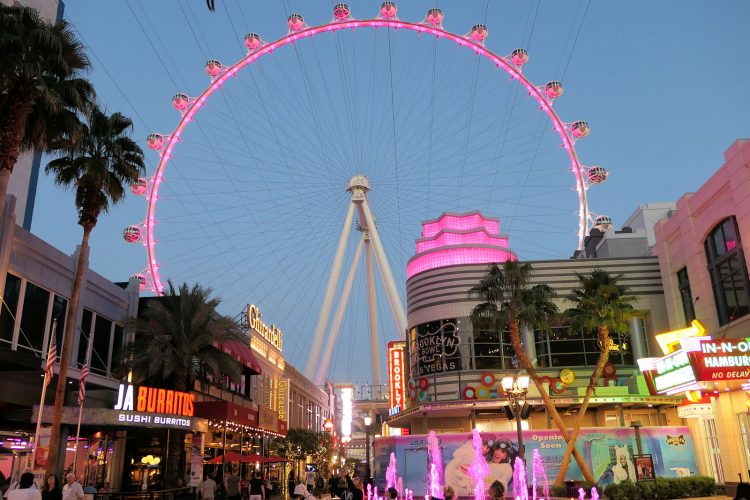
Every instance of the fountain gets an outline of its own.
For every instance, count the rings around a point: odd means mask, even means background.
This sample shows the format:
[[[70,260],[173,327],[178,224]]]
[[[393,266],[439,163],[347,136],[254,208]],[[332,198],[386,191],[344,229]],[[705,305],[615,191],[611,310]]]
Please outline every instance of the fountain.
[[[397,472],[397,463],[395,453],[391,452],[390,457],[390,462],[387,468],[386,472],[386,476],[387,488],[396,488],[399,480]]]
[[[519,457],[516,457],[514,465],[513,480],[513,488],[516,500],[529,500],[526,469],[524,460]]]
[[[590,499],[593,500],[599,500],[599,496],[598,491],[596,487],[592,487],[591,490],[591,494]]]
[[[426,499],[443,497],[443,461],[438,439],[434,431],[430,431],[428,438],[428,456],[429,470],[427,486],[427,492]]]
[[[367,489],[367,500],[371,500],[372,498],[372,488],[371,484],[367,484],[366,491]]]
[[[580,487],[578,491],[579,500],[585,500],[585,497],[586,493],[584,489],[584,488]]]
[[[475,500],[485,500],[485,479],[489,473],[489,467],[483,453],[482,439],[479,430],[475,428],[472,431],[472,443],[474,451],[474,458],[468,469],[469,476],[473,479]]]
[[[537,500],[538,496],[537,489],[541,481],[542,493],[542,498],[541,500],[549,498],[549,484],[547,476],[542,464],[541,457],[538,449],[533,449],[532,468],[532,494],[533,500]]]

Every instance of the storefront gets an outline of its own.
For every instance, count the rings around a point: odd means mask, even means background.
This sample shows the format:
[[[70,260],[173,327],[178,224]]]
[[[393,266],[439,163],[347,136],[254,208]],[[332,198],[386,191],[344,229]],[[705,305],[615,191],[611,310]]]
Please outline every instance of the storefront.
[[[750,326],[750,282],[743,244],[750,241],[750,198],[747,193],[750,182],[750,140],[741,139],[734,142],[724,154],[724,164],[696,191],[682,196],[668,219],[657,224],[654,229],[656,240],[654,253],[658,256],[671,329],[686,330],[696,318],[705,326],[704,336],[710,336],[715,341],[690,341],[685,347],[689,364],[660,374],[661,385],[656,390],[664,390],[684,377],[685,384],[698,384],[690,400],[680,408],[681,414],[686,418],[696,442],[696,457],[700,474],[712,476],[719,481],[736,481],[740,474],[746,481],[750,463],[750,422],[748,418],[748,398],[742,386],[750,380],[750,374],[742,351]],[[707,366],[712,359],[735,366]],[[671,359],[684,364],[685,355],[673,354]],[[692,351],[693,347],[702,349],[710,347],[718,352]]]

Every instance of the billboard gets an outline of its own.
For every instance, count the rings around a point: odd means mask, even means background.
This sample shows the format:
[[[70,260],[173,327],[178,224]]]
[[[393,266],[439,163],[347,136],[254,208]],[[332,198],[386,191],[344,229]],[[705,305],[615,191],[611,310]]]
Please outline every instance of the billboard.
[[[628,479],[635,481],[637,472],[633,458],[637,453],[634,430],[627,428],[581,428],[577,445],[601,488]],[[386,485],[385,473],[391,452],[396,454],[399,477],[403,478],[404,486],[413,490],[416,497],[425,495],[427,475],[427,435],[383,437],[375,440],[375,476],[377,486]],[[687,427],[644,427],[640,429],[643,452],[652,456],[654,473],[659,477],[678,477],[692,475],[697,471],[692,440]],[[442,451],[446,484],[453,486],[458,496],[473,496],[473,482],[466,472],[474,457],[470,433],[439,434],[439,444]],[[490,473],[486,480],[487,486],[496,480],[506,485],[506,491],[513,491],[513,475],[512,464],[519,452],[516,431],[482,433],[484,457],[489,466]],[[527,476],[531,482],[532,472],[531,458],[534,449],[538,449],[550,483],[554,480],[565,452],[566,444],[557,430],[524,431],[524,441],[528,459]],[[583,480],[582,473],[573,459],[566,475],[568,479]]]

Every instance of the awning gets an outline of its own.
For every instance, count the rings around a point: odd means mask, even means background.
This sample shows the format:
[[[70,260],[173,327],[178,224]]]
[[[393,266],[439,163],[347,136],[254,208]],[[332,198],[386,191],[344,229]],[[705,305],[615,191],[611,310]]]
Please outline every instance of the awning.
[[[232,340],[221,343],[217,343],[216,347],[223,352],[227,354],[254,372],[254,374],[259,375],[262,373],[260,364],[252,352],[249,346],[239,341],[233,340]]]

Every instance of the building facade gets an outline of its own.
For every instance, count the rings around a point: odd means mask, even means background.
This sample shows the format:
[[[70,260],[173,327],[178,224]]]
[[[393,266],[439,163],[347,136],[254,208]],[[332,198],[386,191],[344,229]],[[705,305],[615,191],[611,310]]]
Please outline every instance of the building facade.
[[[657,224],[655,228],[656,243],[655,250],[659,260],[669,321],[672,329],[686,328],[695,318],[705,325],[706,335],[718,339],[741,339],[750,336],[750,287],[747,263],[743,245],[750,241],[750,140],[740,138],[724,154],[725,163],[695,192],[683,195],[679,200],[670,218]],[[687,420],[696,442],[699,469],[702,474],[714,476],[718,481],[732,481],[750,468],[750,421],[748,415],[748,396],[741,386],[750,380],[748,375],[744,380],[720,381],[700,384],[706,411],[693,413]]]
[[[516,258],[507,248],[508,238],[499,233],[498,220],[471,214],[447,214],[423,225],[443,227],[432,238],[440,258],[410,274],[406,284],[408,329],[406,342],[407,380],[405,408],[393,409],[387,425],[404,428],[411,434],[442,433],[468,433],[474,428],[487,433],[515,433],[515,425],[498,385],[502,376],[515,375],[520,371],[506,333],[473,327],[471,312],[481,301],[469,292],[487,273],[489,263],[497,263],[498,252],[504,252],[508,261]],[[621,281],[636,299],[633,306],[643,314],[630,322],[629,332],[611,332],[610,361],[583,422],[583,427],[608,428],[621,433],[633,423],[665,429],[682,426],[676,410],[680,398],[650,394],[644,378],[636,365],[636,360],[658,350],[653,334],[670,329],[657,257],[639,254],[635,257],[534,261],[530,285],[547,284],[557,293],[556,303],[562,312],[573,305],[567,298],[579,283],[577,274],[588,274],[597,268],[622,277]],[[564,422],[572,426],[599,354],[599,348],[594,332],[579,332],[562,325],[545,332],[536,332],[522,325],[521,334],[526,354],[535,364]],[[526,398],[523,427],[528,432],[541,433],[556,429],[545,409],[536,388],[532,385]],[[598,464],[606,473],[616,461]],[[645,233],[638,249],[647,247]],[[613,444],[606,455],[617,453]],[[461,259],[472,253],[466,264]],[[425,241],[425,230],[418,243]]]
[[[315,384],[289,363],[285,363],[284,378],[287,385],[288,403],[286,409],[288,417],[288,429],[304,429],[316,432],[322,432],[324,422],[333,416],[330,409],[330,393],[315,385]]]

